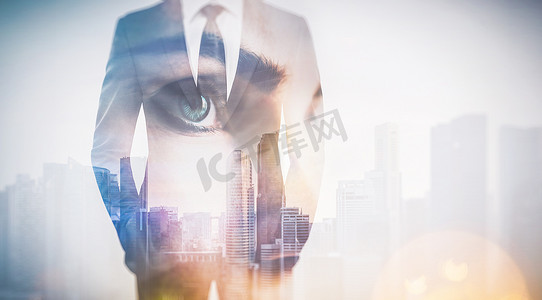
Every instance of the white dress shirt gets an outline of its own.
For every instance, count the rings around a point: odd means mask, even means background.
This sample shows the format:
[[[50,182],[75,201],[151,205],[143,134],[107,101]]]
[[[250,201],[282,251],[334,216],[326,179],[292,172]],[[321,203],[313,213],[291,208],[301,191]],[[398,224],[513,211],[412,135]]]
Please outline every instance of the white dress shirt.
[[[198,62],[201,39],[204,28],[207,22],[206,16],[202,13],[201,9],[207,5],[212,4],[224,7],[224,11],[219,14],[216,19],[216,23],[219,29],[223,39],[225,51],[225,55],[227,88],[227,97],[229,97],[235,76],[237,67],[241,40],[242,21],[243,15],[243,0],[181,0],[183,15],[184,32],[189,62],[195,82],[197,82],[198,74]]]

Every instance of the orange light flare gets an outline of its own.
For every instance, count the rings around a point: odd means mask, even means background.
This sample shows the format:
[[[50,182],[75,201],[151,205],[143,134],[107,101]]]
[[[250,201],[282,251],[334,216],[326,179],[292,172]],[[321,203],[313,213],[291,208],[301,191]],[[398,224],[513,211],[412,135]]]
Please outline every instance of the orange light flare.
[[[530,300],[523,275],[515,263],[506,252],[493,243],[481,237],[468,233],[456,231],[444,231],[425,235],[408,243],[397,251],[386,264],[381,273],[373,291],[373,300],[396,299],[416,299],[447,300],[466,299],[481,300],[485,299],[498,300]]]

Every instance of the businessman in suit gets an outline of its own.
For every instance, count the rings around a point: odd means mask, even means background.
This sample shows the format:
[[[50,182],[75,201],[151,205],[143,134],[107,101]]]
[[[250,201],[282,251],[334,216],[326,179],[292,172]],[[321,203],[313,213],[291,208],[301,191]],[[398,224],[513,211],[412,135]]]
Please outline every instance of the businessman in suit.
[[[282,116],[287,139],[309,140],[306,132],[292,132],[307,119],[322,113],[322,96],[313,46],[306,22],[301,18],[256,0],[229,0],[217,1],[195,0],[166,0],[154,6],[126,15],[118,20],[99,103],[92,153],[92,165],[119,175],[119,159],[129,157],[136,123],[141,106],[145,115],[149,148],[146,175],[141,193],[145,194],[145,205],[121,204],[121,211],[126,212],[115,225],[126,255],[126,264],[138,277],[140,299],[154,299],[166,296],[206,299],[210,282],[222,276],[214,266],[182,263],[163,258],[147,244],[138,244],[134,228],[145,222],[139,213],[149,207],[177,207],[182,211],[205,211],[216,213],[224,210],[226,182],[214,182],[210,188],[202,186],[196,164],[198,160],[209,161],[219,153],[228,154],[266,133],[280,131]],[[285,199],[289,207],[298,207],[312,219],[315,214],[323,163],[323,152],[307,149],[301,154],[288,151],[290,164],[284,186]]]

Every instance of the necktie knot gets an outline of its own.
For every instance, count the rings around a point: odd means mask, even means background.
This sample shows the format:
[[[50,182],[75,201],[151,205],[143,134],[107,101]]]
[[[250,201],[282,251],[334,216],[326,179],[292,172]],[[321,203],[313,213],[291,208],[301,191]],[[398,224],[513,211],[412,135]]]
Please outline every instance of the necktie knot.
[[[222,6],[218,5],[214,5],[210,4],[202,8],[201,12],[204,14],[208,21],[209,22],[211,21],[215,21],[217,16],[225,9]]]

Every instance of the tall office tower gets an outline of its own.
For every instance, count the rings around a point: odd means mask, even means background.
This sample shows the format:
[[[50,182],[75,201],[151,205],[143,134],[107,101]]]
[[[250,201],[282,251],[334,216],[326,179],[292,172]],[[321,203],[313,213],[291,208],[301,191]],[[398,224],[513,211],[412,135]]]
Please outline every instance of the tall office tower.
[[[104,168],[97,167],[93,167],[93,169],[100,193],[105,206],[114,224],[118,222],[120,218],[120,194],[119,185],[118,181],[117,174],[111,174],[109,170]],[[51,164],[48,164],[49,168],[51,167]]]
[[[211,213],[207,212],[195,212],[193,213],[183,213],[182,224],[183,222],[183,251],[204,251],[211,250],[212,246],[212,222]]]
[[[141,208],[141,204],[139,198],[139,194],[134,181],[130,160],[130,157],[125,157],[120,159],[120,203],[121,221],[126,217],[136,213]]]
[[[146,158],[140,157],[130,158],[132,157],[125,157],[120,159],[120,198],[125,211],[129,212],[132,208],[137,210],[142,209],[146,210],[148,206],[147,192],[148,188],[147,183],[147,174],[145,166],[146,162]],[[145,169],[144,176],[139,191],[138,190],[136,185],[137,179],[133,171],[133,170]],[[121,215],[123,209],[121,206]]]
[[[302,214],[301,209],[292,207],[285,207],[281,209],[281,221],[282,243],[282,256],[284,259],[284,266],[285,270],[290,270],[295,264],[303,247],[308,239],[310,230],[309,215],[307,214]]]
[[[256,261],[260,262],[261,256],[261,245],[266,244],[275,244],[275,240],[280,238],[281,230],[281,223],[280,210],[283,206],[284,192],[284,187],[278,151],[278,133],[268,133],[262,135],[258,148],[258,185],[257,208],[257,234]]]
[[[47,228],[40,228],[41,234],[47,236],[46,247],[38,250],[47,253],[47,268],[55,271],[55,279],[58,283],[54,289],[49,289],[45,298],[50,299],[58,299],[67,298],[80,292],[84,291],[84,284],[91,278],[92,274],[81,274],[80,270],[88,264],[88,260],[82,260],[81,257],[92,257],[91,252],[92,244],[91,232],[100,232],[93,226],[87,226],[92,221],[89,212],[89,203],[99,204],[100,196],[97,196],[96,181],[90,174],[91,168],[81,165],[70,158],[67,164],[53,163],[47,163],[43,165],[43,178],[42,183],[44,196],[43,201],[47,204],[45,210],[39,213],[47,215]],[[118,187],[111,187],[112,175],[107,171],[108,175],[103,182],[103,187],[111,204],[118,201],[118,193]],[[108,251],[109,245],[101,245],[100,249]],[[103,204],[96,207],[103,210]]]
[[[228,160],[228,170],[234,173],[235,177],[231,180],[227,182],[226,232],[225,238],[226,244],[226,263],[244,266],[248,267],[252,263],[251,259],[254,255],[254,231],[255,224],[254,201],[254,189],[252,179],[252,164],[249,156],[240,150],[233,151]]]
[[[118,176],[117,174],[109,174],[109,186],[110,208],[110,216],[114,224],[116,224],[120,219],[120,189],[119,185]]]
[[[399,130],[397,125],[393,123],[386,123],[376,127],[374,132],[375,146],[375,169],[366,173],[366,180],[371,181],[374,188],[375,196],[375,204],[382,222],[388,222],[387,226],[390,231],[383,234],[388,238],[390,246],[395,247],[399,246],[401,186],[401,175],[399,171]]]
[[[367,232],[368,227],[364,226],[378,217],[378,210],[376,205],[374,188],[371,181],[355,180],[348,181],[339,181],[337,191],[336,208],[337,206],[337,228],[338,250],[344,253],[360,251],[364,242],[361,238],[363,232]]]
[[[400,207],[401,183],[401,178],[399,170],[399,130],[397,125],[392,123],[386,123],[375,128],[375,169],[371,172],[369,177],[374,180],[376,201],[377,208],[386,210],[390,212],[398,211]]]
[[[533,299],[542,299],[542,261],[539,256],[542,249],[542,128],[523,129],[511,127],[503,127],[500,132],[499,151],[500,222],[503,226],[503,240],[505,247],[520,267],[528,284],[530,295]]]
[[[432,128],[431,133],[431,209],[433,218],[433,224],[439,228],[470,230],[481,234],[485,232],[486,218],[487,148],[486,117],[481,115],[467,115],[453,120],[446,124],[441,124]]]
[[[372,180],[366,180],[339,181],[337,191],[337,228],[338,250],[342,254],[343,288],[344,298],[359,299],[370,298],[370,292],[381,268],[389,249],[389,234],[390,226],[387,218],[377,204],[374,185]]]
[[[8,279],[10,289],[16,291],[21,291],[24,296],[25,293],[36,292],[39,294],[35,297],[41,298],[43,296],[39,288],[40,281],[43,281],[43,275],[45,270],[47,242],[46,228],[47,224],[47,216],[45,212],[47,204],[43,198],[42,186],[27,175],[18,175],[16,181],[13,185],[6,187],[7,198],[9,211],[6,215],[9,215],[7,238],[7,243],[9,247],[8,254],[7,270],[2,270],[2,272],[7,271],[10,277]]]
[[[127,263],[146,260],[148,253],[148,237],[147,226],[148,222],[147,203],[147,176],[146,172],[139,194],[136,186],[132,169],[131,157],[125,157],[120,159],[120,219],[117,228],[119,236],[126,252],[126,257]]]
[[[93,167],[94,174],[96,179],[99,190],[106,209],[111,217],[112,205],[112,201],[110,197],[110,181],[109,183],[110,172],[108,169],[99,167]]]
[[[225,286],[225,294],[227,299],[249,299],[250,291],[250,267],[253,263],[255,240],[254,188],[252,178],[252,164],[249,156],[240,150],[234,150],[228,158],[228,171],[235,174],[232,180],[227,182],[226,220],[225,235],[225,269],[227,274],[224,275],[226,283]]]

